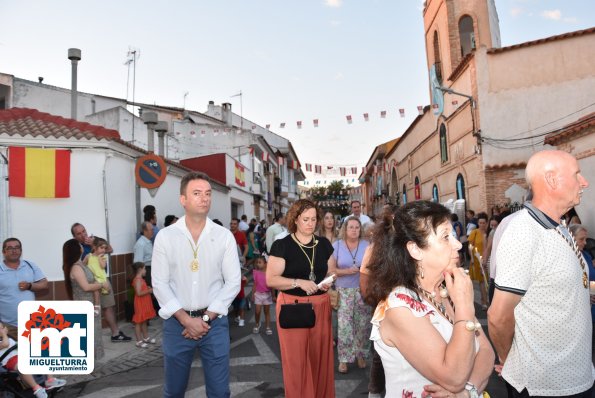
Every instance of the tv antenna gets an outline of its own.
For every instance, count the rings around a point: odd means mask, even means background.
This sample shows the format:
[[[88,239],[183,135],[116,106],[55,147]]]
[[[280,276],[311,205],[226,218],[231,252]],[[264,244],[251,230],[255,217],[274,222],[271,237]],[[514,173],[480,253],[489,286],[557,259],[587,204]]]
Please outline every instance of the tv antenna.
[[[135,98],[135,88],[136,66],[137,62],[140,58],[140,49],[129,46],[127,54],[127,58],[124,63],[127,67],[127,81],[126,98],[127,104],[129,98],[130,76],[131,64],[132,66],[133,75],[132,80],[132,112],[134,116],[135,112],[135,105],[136,107]],[[134,138],[135,134],[134,127],[135,124],[133,120],[132,127],[132,141],[134,144]]]

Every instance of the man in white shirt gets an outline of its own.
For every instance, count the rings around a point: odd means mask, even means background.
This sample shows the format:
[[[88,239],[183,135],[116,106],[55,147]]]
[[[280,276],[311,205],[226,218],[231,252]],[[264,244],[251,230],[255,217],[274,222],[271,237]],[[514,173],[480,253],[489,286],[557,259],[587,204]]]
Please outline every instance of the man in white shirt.
[[[595,376],[591,354],[592,325],[587,267],[572,237],[560,220],[567,211],[580,203],[582,192],[589,184],[581,174],[577,159],[566,152],[548,150],[535,153],[529,160],[526,167],[526,180],[533,193],[533,200],[509,220],[496,249],[495,292],[488,314],[489,333],[503,367],[501,375],[507,384],[508,397],[518,398],[547,396],[585,398],[590,397]]]
[[[280,213],[275,216],[274,220],[274,224],[267,228],[266,233],[266,245],[267,251],[270,251],[273,243],[277,238],[285,237],[280,235],[287,234],[287,228],[285,227],[286,219],[284,214]]]
[[[247,222],[247,217],[246,215],[242,215],[240,220],[239,222],[238,229],[243,232],[245,233],[249,228],[249,224]]]
[[[141,235],[134,246],[133,253],[134,253],[133,262],[143,262],[145,265],[146,273],[145,280],[149,286],[152,286],[151,273],[151,265],[153,246],[151,239],[153,238],[153,224],[149,221],[144,221],[141,225]]]
[[[229,397],[229,354],[230,346],[227,313],[228,308],[240,290],[241,275],[235,239],[229,230],[216,224],[207,217],[211,204],[211,187],[208,175],[198,172],[190,172],[181,181],[180,200],[186,214],[175,223],[161,230],[155,241],[152,260],[154,293],[161,307],[158,314],[164,319],[162,344],[164,356],[165,374],[164,397],[184,397],[188,381],[195,350],[200,349],[206,388],[206,396],[211,397]]]
[[[351,202],[351,206],[352,214],[344,218],[344,220],[351,216],[353,216],[357,217],[360,221],[362,225],[362,227],[366,225],[367,224],[372,223],[371,218],[366,215],[361,213],[361,202],[356,200],[355,200]]]

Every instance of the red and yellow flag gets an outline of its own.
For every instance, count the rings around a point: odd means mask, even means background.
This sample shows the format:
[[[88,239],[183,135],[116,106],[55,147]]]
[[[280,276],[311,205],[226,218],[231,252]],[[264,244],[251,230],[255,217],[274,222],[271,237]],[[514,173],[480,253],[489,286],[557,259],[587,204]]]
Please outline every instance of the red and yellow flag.
[[[14,147],[9,147],[9,196],[35,198],[65,198],[70,197],[69,187],[70,177],[70,150],[45,149]]]

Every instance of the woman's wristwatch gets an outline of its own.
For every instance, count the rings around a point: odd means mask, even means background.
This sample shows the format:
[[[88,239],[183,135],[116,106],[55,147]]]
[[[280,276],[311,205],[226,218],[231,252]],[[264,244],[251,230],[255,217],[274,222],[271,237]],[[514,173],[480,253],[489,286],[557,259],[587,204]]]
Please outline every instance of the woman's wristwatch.
[[[469,382],[467,382],[465,386],[465,390],[468,391],[469,395],[470,398],[479,398],[479,393],[475,385]]]
[[[292,289],[294,289],[298,287],[297,279],[293,279],[292,283],[291,287],[292,285]]]

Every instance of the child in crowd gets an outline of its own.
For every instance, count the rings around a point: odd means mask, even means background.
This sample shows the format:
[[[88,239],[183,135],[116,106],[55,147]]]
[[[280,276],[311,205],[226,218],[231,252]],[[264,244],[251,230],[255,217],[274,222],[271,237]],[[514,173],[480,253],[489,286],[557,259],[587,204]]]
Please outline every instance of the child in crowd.
[[[132,264],[133,272],[135,276],[131,282],[135,292],[134,301],[134,314],[132,319],[135,324],[136,346],[140,348],[147,348],[149,344],[155,344],[156,340],[148,336],[148,330],[147,321],[155,317],[156,313],[153,306],[151,296],[150,296],[153,291],[152,287],[148,287],[144,279],[146,273],[145,264],[142,262],[136,262]]]
[[[105,239],[98,237],[94,237],[93,240],[91,252],[83,259],[83,263],[86,264],[93,274],[97,283],[103,283],[107,281],[107,272],[106,274],[107,261],[106,252],[108,247],[108,243]],[[94,291],[95,311],[98,312],[100,307],[100,300],[99,291]],[[109,295],[109,289],[102,288],[100,291],[102,295]]]
[[[260,319],[261,311],[264,306],[265,328],[266,335],[272,335],[272,330],[270,327],[270,306],[273,302],[272,290],[266,285],[266,269],[267,265],[265,257],[261,256],[258,256],[255,261],[255,268],[253,272],[254,287],[252,293],[252,299],[255,304],[255,326],[253,329],[253,333],[259,333],[260,327]]]
[[[245,293],[244,289],[247,283],[247,279],[245,275],[242,275],[240,291],[232,303],[234,309],[235,317],[235,321],[239,324],[237,325],[241,327],[245,326],[245,321],[244,319],[246,302],[245,297]]]
[[[16,347],[16,342],[12,339],[8,337],[8,330],[4,324],[0,323],[0,357],[3,357],[0,365],[9,371],[13,371],[18,372],[18,353]],[[33,390],[33,395],[37,398],[47,398],[48,396],[46,390],[47,389],[60,388],[66,384],[66,380],[55,378],[47,378],[45,382],[46,388],[42,387],[37,383],[32,375],[27,375],[19,373],[20,378],[25,385]]]

